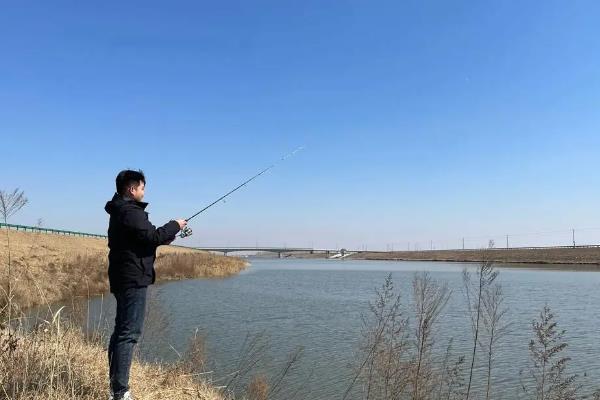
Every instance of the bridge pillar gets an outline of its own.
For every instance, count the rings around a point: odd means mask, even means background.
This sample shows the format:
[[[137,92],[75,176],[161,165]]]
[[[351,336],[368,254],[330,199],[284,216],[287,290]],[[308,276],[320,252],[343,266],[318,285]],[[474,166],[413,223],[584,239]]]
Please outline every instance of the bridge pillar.
[[[280,252],[278,252],[278,256],[281,260],[282,256],[282,253]]]
[[[224,251],[223,254],[225,256],[227,256],[228,252],[226,251]]]
[[[330,255],[330,251],[328,250],[326,250],[326,256],[329,257]]]

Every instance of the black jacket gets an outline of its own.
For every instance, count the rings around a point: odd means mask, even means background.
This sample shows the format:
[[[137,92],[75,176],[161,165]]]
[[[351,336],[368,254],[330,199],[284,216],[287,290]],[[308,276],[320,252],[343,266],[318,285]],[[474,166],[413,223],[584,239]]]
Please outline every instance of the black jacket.
[[[108,231],[109,263],[108,273],[111,292],[116,292],[133,287],[145,287],[155,282],[154,262],[156,257],[156,248],[161,245],[173,240],[180,229],[177,221],[171,221],[159,228],[152,225],[148,219],[148,214],[145,210],[147,203],[139,202],[115,194],[112,200],[106,203],[105,210],[110,215],[110,219]]]

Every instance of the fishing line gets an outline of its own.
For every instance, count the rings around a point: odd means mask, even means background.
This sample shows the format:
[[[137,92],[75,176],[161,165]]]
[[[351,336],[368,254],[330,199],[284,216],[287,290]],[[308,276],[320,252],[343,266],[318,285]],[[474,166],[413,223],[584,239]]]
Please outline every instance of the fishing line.
[[[249,183],[265,173],[270,170],[276,167],[280,163],[293,156],[300,151],[304,149],[304,146],[302,146],[289,153],[283,156],[278,160],[266,168],[262,170],[255,175],[251,177],[220,197],[197,212],[190,217],[185,220],[187,222],[194,218],[216,204],[222,201],[229,196]],[[181,232],[179,236],[183,238],[192,235],[192,230],[187,225]]]

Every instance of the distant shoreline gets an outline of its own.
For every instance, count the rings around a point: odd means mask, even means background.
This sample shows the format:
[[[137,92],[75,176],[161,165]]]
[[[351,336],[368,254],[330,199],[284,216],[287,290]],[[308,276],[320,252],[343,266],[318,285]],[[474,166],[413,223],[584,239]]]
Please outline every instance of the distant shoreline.
[[[474,250],[445,250],[390,252],[362,252],[351,255],[347,259],[358,260],[418,261],[469,262],[477,263],[487,260],[502,264],[512,268],[529,268],[533,267],[572,270],[589,270],[600,271],[600,248],[553,248],[549,249],[491,249],[478,251]]]
[[[479,263],[486,259],[507,268],[535,268],[544,269],[590,271],[600,271],[600,248],[549,248],[547,249],[496,249],[476,250],[444,250],[422,251],[371,252],[367,251],[354,253],[344,259],[349,260],[393,261],[453,262],[459,263]],[[283,256],[285,258],[318,259],[326,259],[325,254],[294,253]]]

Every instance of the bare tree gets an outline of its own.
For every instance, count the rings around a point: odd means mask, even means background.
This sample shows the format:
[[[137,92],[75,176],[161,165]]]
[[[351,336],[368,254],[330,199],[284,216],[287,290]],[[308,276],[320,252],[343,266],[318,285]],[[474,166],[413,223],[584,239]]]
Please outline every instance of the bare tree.
[[[7,279],[6,302],[3,306],[3,310],[0,310],[0,316],[6,310],[7,319],[8,335],[6,342],[8,345],[8,350],[9,360],[16,347],[17,340],[11,329],[12,320],[13,298],[11,249],[10,240],[10,229],[6,226],[7,250]],[[4,224],[7,224],[9,219],[28,203],[23,191],[16,189],[11,193],[0,190],[0,216],[2,217]],[[14,386],[12,389],[12,396],[16,395]]]
[[[11,193],[1,190],[0,191],[0,214],[2,217],[5,224],[8,224],[8,219],[14,215],[22,208],[27,204],[28,200],[25,196],[23,191],[21,191],[17,188]]]
[[[439,284],[426,272],[415,274],[413,281],[413,295],[416,318],[415,337],[415,342],[416,352],[411,375],[412,397],[413,400],[422,400],[427,398],[433,388],[431,380],[432,376],[431,351],[434,343],[433,330],[435,324],[440,314],[449,300],[450,292],[446,284]]]
[[[7,192],[0,189],[0,216],[2,217],[4,224],[8,224],[8,220],[25,206],[28,201],[23,192],[17,188],[12,192]],[[7,271],[8,275],[7,280],[7,302],[6,306],[8,309],[8,318],[9,324],[11,319],[12,303],[12,265],[10,239],[10,231],[7,226],[6,230],[7,244],[7,259],[8,257]]]

